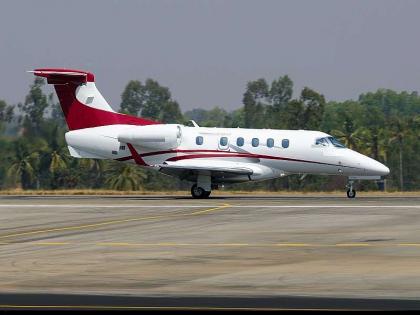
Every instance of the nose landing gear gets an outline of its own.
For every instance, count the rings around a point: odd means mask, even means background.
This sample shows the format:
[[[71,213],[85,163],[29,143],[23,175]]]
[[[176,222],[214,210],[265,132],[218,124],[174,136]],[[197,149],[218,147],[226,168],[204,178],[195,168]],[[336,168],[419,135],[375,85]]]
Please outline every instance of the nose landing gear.
[[[350,198],[355,198],[356,196],[356,191],[353,187],[353,185],[354,181],[350,180],[349,180],[346,187],[347,187],[347,197]]]

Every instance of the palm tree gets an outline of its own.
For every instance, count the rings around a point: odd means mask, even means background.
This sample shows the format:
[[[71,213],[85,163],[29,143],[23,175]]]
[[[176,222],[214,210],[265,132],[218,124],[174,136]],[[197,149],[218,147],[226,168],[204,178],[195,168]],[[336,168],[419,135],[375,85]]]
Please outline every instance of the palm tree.
[[[362,141],[363,131],[365,131],[361,128],[360,128],[356,130],[350,130],[346,129],[342,130],[333,130],[330,132],[348,148],[354,150],[358,150]]]
[[[33,187],[33,183],[37,177],[37,165],[39,161],[39,152],[29,152],[27,145],[21,141],[15,142],[15,152],[14,157],[9,168],[7,172],[7,176],[12,182],[15,185],[19,184],[21,188],[25,189]]]
[[[336,129],[331,132],[338,139],[349,148],[353,150],[358,150],[361,145],[366,137],[367,130],[362,127],[356,128],[352,118],[346,115],[343,126],[342,130],[338,130]]]
[[[53,174],[60,170],[65,169],[67,166],[66,160],[65,160],[64,156],[55,150],[50,153],[50,155],[51,161],[49,167],[49,171]]]
[[[88,176],[87,181],[88,186],[95,188],[102,187],[103,185],[103,177],[105,170],[107,162],[107,161],[99,159],[90,159],[84,158],[78,160],[78,164],[84,173],[84,174]]]
[[[389,143],[397,143],[398,147],[399,157],[399,173],[400,189],[402,192],[404,187],[403,168],[403,142],[405,137],[409,135],[410,131],[410,128],[408,128],[408,122],[398,117],[393,117],[391,125],[392,126],[391,131],[391,135]]]
[[[142,180],[146,178],[145,172],[138,167],[139,166],[118,162],[120,163],[114,163],[106,170],[105,174],[106,178],[106,182],[110,188],[118,190],[139,190]]]
[[[47,185],[53,189],[60,187],[63,180],[61,172],[66,170],[69,162],[68,157],[68,151],[64,142],[63,131],[56,122],[51,119],[45,122],[41,131],[40,132],[41,137],[35,139],[38,143],[36,147],[40,155],[40,159],[39,178],[43,186]]]
[[[82,158],[84,159],[80,159],[79,164],[82,167],[89,171],[90,171],[94,172],[98,174],[103,172],[105,167],[104,165],[104,161],[99,159],[94,159]]]

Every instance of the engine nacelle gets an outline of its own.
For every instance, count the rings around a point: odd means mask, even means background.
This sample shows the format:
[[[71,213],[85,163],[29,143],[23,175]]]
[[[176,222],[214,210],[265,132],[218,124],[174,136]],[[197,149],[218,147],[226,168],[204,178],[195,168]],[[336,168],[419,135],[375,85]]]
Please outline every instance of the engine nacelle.
[[[172,124],[157,124],[159,125],[136,126],[131,127],[126,129],[120,133],[118,137],[118,141],[126,143],[130,143],[139,146],[152,149],[161,149],[165,150],[169,149],[173,149],[179,146],[181,139],[182,133],[180,125]]]

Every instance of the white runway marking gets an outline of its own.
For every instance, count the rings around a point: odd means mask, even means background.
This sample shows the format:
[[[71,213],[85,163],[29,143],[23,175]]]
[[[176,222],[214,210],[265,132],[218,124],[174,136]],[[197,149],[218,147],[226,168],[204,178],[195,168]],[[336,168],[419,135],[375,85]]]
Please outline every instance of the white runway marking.
[[[261,207],[266,208],[420,208],[420,205],[365,205],[243,205],[244,206],[240,205],[236,206],[232,206],[230,207],[247,208]]]
[[[206,208],[208,207],[212,207],[212,205],[167,205],[157,206],[159,205],[97,205],[87,204],[67,205],[57,204],[59,205],[45,204],[21,204],[23,205],[15,204],[7,204],[5,205],[0,205],[0,208],[14,207],[23,208],[42,208],[46,207],[53,208],[84,208],[88,207],[95,208],[197,208],[202,207]],[[216,207],[220,205],[213,205]]]
[[[59,205],[45,204],[1,204],[0,208],[201,208],[216,207],[221,205],[202,204],[200,205],[97,205],[87,204],[67,205],[57,204]],[[230,205],[229,208],[413,208],[420,209],[420,205]]]

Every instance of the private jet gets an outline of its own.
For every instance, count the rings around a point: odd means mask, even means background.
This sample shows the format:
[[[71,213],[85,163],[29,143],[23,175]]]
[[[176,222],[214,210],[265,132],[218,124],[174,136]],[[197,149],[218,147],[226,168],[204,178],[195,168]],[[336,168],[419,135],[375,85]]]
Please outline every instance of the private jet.
[[[43,68],[31,71],[34,75],[46,78],[48,83],[54,85],[69,131],[64,135],[71,156],[77,158],[110,159],[127,163],[134,163],[141,167],[152,169],[168,175],[192,182],[191,192],[192,198],[209,198],[212,189],[217,189],[225,184],[267,180],[297,174],[341,175],[347,177],[347,196],[352,199],[357,195],[353,184],[355,180],[380,180],[382,176],[389,174],[389,169],[378,161],[347,148],[333,136],[320,131],[229,128],[213,128],[201,127],[192,120],[192,126],[177,124],[164,124],[151,120],[119,113],[113,110],[96,87],[94,75],[87,71],[64,69]]]

